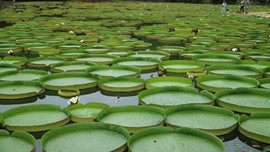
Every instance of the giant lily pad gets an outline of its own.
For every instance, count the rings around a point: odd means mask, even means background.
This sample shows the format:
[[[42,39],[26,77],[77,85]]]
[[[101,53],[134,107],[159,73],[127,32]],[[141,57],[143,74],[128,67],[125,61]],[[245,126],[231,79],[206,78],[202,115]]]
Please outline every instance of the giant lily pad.
[[[193,82],[190,79],[182,77],[165,76],[163,77],[154,77],[146,80],[145,85],[147,89],[157,87],[174,86],[191,87],[193,86]]]
[[[237,64],[242,65],[249,66],[261,69],[263,70],[269,67],[270,67],[270,62],[268,61],[257,61],[257,62],[253,60],[242,60]]]
[[[69,115],[60,109],[60,107],[55,105],[45,104],[41,104],[37,105],[30,105],[17,107],[6,111],[2,113],[2,121],[3,127],[7,129],[12,131],[19,130],[30,132],[35,132],[48,130],[65,124],[69,122]]]
[[[127,55],[130,57],[135,57],[150,58],[156,58],[162,60],[168,60],[170,55],[170,54],[164,52],[158,51],[138,51],[136,52],[131,52]]]
[[[131,133],[133,133],[145,128],[153,126],[163,125],[164,115],[164,111],[161,109],[153,107],[137,106],[123,106],[119,107],[113,107],[106,109],[99,114],[97,118],[98,121],[103,122],[107,124],[114,125],[112,126],[116,125],[124,127]]]
[[[270,115],[269,111],[266,113],[252,113],[250,117],[245,116],[247,115],[242,115],[239,122],[239,128],[240,133],[252,139],[265,143],[270,144],[270,129],[269,131],[270,123]]]
[[[123,58],[115,59],[113,63],[115,64],[122,65],[134,66],[140,68],[142,71],[142,73],[145,73],[157,71],[157,67],[159,62],[161,62],[161,60],[153,58],[149,58],[135,57],[125,57],[127,58]]]
[[[12,71],[18,71],[20,68],[20,66],[12,64],[4,63],[0,63],[0,73]]]
[[[227,134],[234,130],[237,126],[238,118],[239,117],[232,112],[232,111],[225,109],[217,107],[212,106],[200,105],[179,105],[181,106],[177,106],[166,109],[166,117],[165,121],[166,125],[174,128],[183,127],[202,129],[203,130],[212,133],[216,135],[220,135]]]
[[[44,87],[41,83],[37,82],[25,81],[13,81],[9,82],[1,82],[0,85],[0,99],[19,99],[36,96],[43,93],[45,91]]]
[[[209,91],[216,92],[223,89],[227,89],[232,88],[232,89],[237,88],[254,88],[258,87],[258,83],[259,84],[257,80],[253,78],[243,77],[244,76],[230,75],[221,76],[213,75],[203,75],[205,76],[201,76],[196,79],[197,81],[197,85],[201,88]]]
[[[94,63],[99,64],[110,64],[112,63],[114,59],[118,58],[118,56],[109,55],[105,54],[92,54],[90,55],[84,56],[77,59],[75,60],[80,61],[85,61]]]
[[[212,105],[214,100],[214,95],[207,91],[203,91],[199,92],[198,89],[181,87],[172,86],[170,87],[163,87],[153,88],[143,91],[137,95],[140,101],[140,104],[145,105],[152,105],[161,107],[165,108],[177,105],[188,104],[208,104]]]
[[[65,59],[54,57],[50,56],[46,58],[44,57],[32,58],[28,60],[27,65],[29,67],[44,68],[48,67],[52,64],[53,64],[65,61]]]
[[[158,47],[157,50],[168,53],[172,56],[174,56],[172,57],[178,56],[179,52],[184,52],[182,51],[186,50],[186,48],[178,46],[160,46],[162,47]]]
[[[96,151],[94,152],[102,151],[123,152],[127,147],[126,143],[129,137],[128,131],[121,127],[117,127],[111,128],[107,125],[102,123],[95,123],[78,123],[65,126],[54,129],[44,134],[41,140],[42,145],[44,151],[49,152],[59,151],[72,152],[76,151],[77,152]]]
[[[4,57],[3,60],[0,61],[0,63],[5,63],[18,65],[22,66],[20,65],[25,65],[27,60],[28,59],[24,57],[10,56],[6,56],[8,57]]]
[[[20,81],[18,80],[25,81],[31,81],[36,80],[43,76],[48,75],[48,72],[39,70],[23,70],[19,71],[13,71],[2,73],[0,75],[0,81]]]
[[[270,54],[266,53],[248,53],[244,55],[248,58],[250,58],[254,60],[265,60],[269,61],[270,59]]]
[[[226,64],[228,65],[215,65],[207,67],[207,71],[212,74],[221,75],[235,75],[251,77],[256,78],[261,78],[263,75],[263,71],[260,69],[254,67],[238,65],[234,64],[229,64],[231,65]]]
[[[140,74],[141,70],[138,68],[131,66],[119,65],[115,65],[110,67],[105,65],[100,65],[98,66],[94,66],[87,69],[85,70],[88,72],[92,74],[98,75],[104,77],[114,77],[129,76],[133,76],[137,77],[141,75]]]
[[[86,51],[82,50],[63,50],[59,52],[60,53],[55,55],[55,56],[60,58],[69,59],[74,59],[78,58],[82,56],[86,56],[88,53]]]
[[[90,102],[85,105],[81,104],[78,104],[72,105],[66,108],[69,110],[70,116],[71,121],[76,122],[90,122],[94,121],[100,112],[104,109],[109,108],[109,106],[105,104],[100,103]]]
[[[209,133],[202,131],[194,129],[186,128],[182,128],[174,130],[170,128],[164,127],[155,127],[140,131],[134,134],[129,138],[128,145],[130,151],[135,152],[143,152],[141,151],[154,152],[175,151],[179,152],[183,151],[202,152],[210,152],[208,151],[223,152],[224,150],[224,145],[220,139]]]
[[[4,130],[0,130],[0,151],[5,152],[12,152],[16,151],[25,152],[34,152],[35,150],[35,139],[31,134],[20,131],[16,131],[10,134],[8,131]]]
[[[79,89],[83,89],[92,88],[97,86],[97,82],[99,79],[99,77],[91,75],[91,74],[83,72],[76,72],[78,73],[73,72],[70,72],[66,73],[58,73],[45,76],[42,77],[38,80],[44,84],[46,89],[51,90],[60,90],[64,89],[68,90]]]
[[[51,64],[51,71],[54,72],[82,72],[86,69],[92,66],[96,65],[96,64],[88,62],[82,61],[73,61],[71,62],[62,62],[54,64]]]
[[[144,89],[144,80],[139,78],[127,77],[111,77],[109,78],[102,78],[99,82],[99,88],[101,88],[103,90],[111,92],[129,92],[136,91]]]
[[[245,113],[262,112],[266,112],[270,110],[270,95],[269,97],[270,92],[269,90],[256,88],[236,88],[238,89],[233,89],[223,90],[216,93],[216,99],[218,104],[223,107],[235,111]]]
[[[203,72],[204,68],[204,64],[200,64],[193,61],[185,60],[169,60],[167,61],[163,61],[158,65],[159,70],[167,75],[174,75],[185,74],[190,71],[197,72]]]
[[[227,64],[232,63],[238,63],[236,62],[240,61],[240,57],[233,56],[229,55],[219,54],[212,54],[208,53],[210,54],[202,54],[194,56],[193,59],[198,62],[201,63],[208,65],[224,64],[229,63]]]

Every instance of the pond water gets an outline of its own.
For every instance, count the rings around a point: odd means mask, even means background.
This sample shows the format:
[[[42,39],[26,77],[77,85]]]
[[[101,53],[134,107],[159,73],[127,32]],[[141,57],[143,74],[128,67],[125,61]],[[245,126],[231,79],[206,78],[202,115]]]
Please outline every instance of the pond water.
[[[138,105],[139,103],[138,99],[136,95],[120,97],[118,101],[117,100],[117,96],[111,96],[102,94],[100,91],[96,90],[90,90],[88,94],[80,95],[80,103],[85,104],[89,102],[99,102],[107,104],[111,106],[133,105]],[[224,142],[225,146],[225,152],[260,152],[260,150],[256,149],[249,145],[244,142],[251,142],[250,140],[242,141],[239,139],[237,130],[232,133],[224,137],[219,137],[222,139],[229,140]],[[43,95],[36,99],[37,98],[26,100],[26,101],[31,103],[18,104],[2,105],[0,107],[0,111],[2,112],[12,108],[17,107],[22,105],[39,104],[51,104],[58,105],[63,108],[68,106],[67,101],[69,100],[56,95]],[[154,73],[142,74],[140,78],[147,79],[151,77],[157,77],[159,73],[155,72]],[[36,151],[38,152],[42,152],[42,147],[40,141],[40,139],[37,139],[36,142],[37,143],[36,147]],[[259,143],[253,142],[254,147],[255,146],[259,145]],[[47,94],[52,94],[49,92],[47,92]]]

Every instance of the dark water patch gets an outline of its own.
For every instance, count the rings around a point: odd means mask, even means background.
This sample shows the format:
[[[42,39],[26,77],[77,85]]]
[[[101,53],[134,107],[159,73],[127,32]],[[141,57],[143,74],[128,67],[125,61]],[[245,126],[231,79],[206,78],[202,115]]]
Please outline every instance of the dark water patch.
[[[10,23],[5,21],[0,21],[0,28],[4,28],[8,26],[12,26],[13,24],[14,23]]]

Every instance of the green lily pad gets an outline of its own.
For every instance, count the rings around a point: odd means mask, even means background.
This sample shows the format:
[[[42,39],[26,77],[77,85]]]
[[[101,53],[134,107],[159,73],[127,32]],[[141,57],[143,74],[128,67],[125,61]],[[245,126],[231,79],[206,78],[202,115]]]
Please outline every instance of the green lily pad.
[[[254,60],[264,60],[269,61],[270,59],[270,54],[266,53],[263,53],[259,52],[261,53],[248,53],[244,55],[248,58],[250,58]]]
[[[122,106],[118,107],[113,107],[106,109],[99,114],[97,118],[98,121],[115,126],[115,125],[125,127],[131,133],[133,133],[148,127],[163,125],[164,115],[164,111],[161,109],[153,107],[137,106]]]
[[[20,66],[12,64],[4,63],[0,63],[0,73],[12,71],[18,71],[20,68]]]
[[[140,68],[142,71],[142,73],[145,73],[157,71],[158,63],[162,61],[161,60],[153,58],[149,58],[133,57],[125,57],[127,58],[123,58],[115,59],[113,63],[116,64],[121,65],[134,66]]]
[[[123,50],[112,51],[114,50],[107,52],[106,54],[120,57],[127,57],[129,52],[131,51]]]
[[[168,53],[172,56],[178,56],[179,52],[184,52],[182,51],[186,50],[186,48],[178,46],[161,46],[156,48],[158,49],[156,50]]]
[[[104,54],[91,54],[93,55],[89,55],[81,57],[76,59],[78,61],[85,61],[94,63],[99,64],[112,64],[113,60],[119,57],[117,56],[110,55]]]
[[[9,82],[1,82],[0,85],[0,99],[19,99],[36,96],[43,93],[45,91],[44,87],[41,83],[37,82],[25,81],[13,81]]]
[[[4,57],[3,60],[0,60],[0,63],[5,63],[19,65],[21,66],[26,64],[27,58],[23,57],[11,56],[6,56],[8,57]]]
[[[144,80],[139,78],[127,77],[112,77],[108,78],[102,78],[99,82],[99,88],[106,91],[113,92],[129,92],[136,91],[144,89]]]
[[[65,124],[69,122],[69,115],[60,109],[60,107],[55,105],[45,104],[40,104],[38,105],[30,105],[13,108],[2,113],[2,121],[3,127],[7,129],[12,131],[19,130],[30,132],[35,132],[48,130]]]
[[[79,57],[88,55],[88,53],[86,51],[82,50],[76,50],[70,49],[72,50],[63,50],[59,51],[59,53],[55,55],[57,57],[67,59],[74,59],[79,58]]]
[[[249,66],[257,68],[264,70],[266,68],[270,67],[270,62],[266,61],[257,61],[257,62],[253,60],[241,60],[238,64],[240,65]]]
[[[265,143],[270,144],[270,132],[269,128],[270,126],[270,115],[269,111],[266,113],[252,113],[250,117],[244,116],[246,115],[241,116],[241,118],[239,122],[239,128],[240,133],[252,139]]]
[[[97,82],[99,79],[99,77],[91,75],[91,74],[84,72],[70,72],[66,73],[58,73],[45,76],[42,77],[38,80],[44,84],[46,89],[50,90],[71,89],[83,89],[92,88],[97,86]]]
[[[201,129],[208,132],[212,133],[216,135],[222,135],[227,134],[234,130],[237,126],[238,118],[239,117],[232,112],[232,111],[225,109],[217,107],[212,106],[200,105],[179,105],[181,106],[177,106],[166,109],[166,118],[165,120],[166,126],[169,126],[173,128],[184,127]]]
[[[46,58],[44,57],[32,58],[28,60],[27,65],[29,67],[45,68],[50,66],[52,64],[59,63],[67,60],[64,59],[50,56]]]
[[[104,77],[114,77],[131,76],[136,77],[140,76],[141,69],[131,66],[119,65],[114,65],[110,67],[105,65],[100,65],[98,66],[94,66],[87,69],[85,70],[88,72],[94,75],[98,75]]]
[[[36,80],[43,76],[48,75],[48,72],[39,70],[23,70],[19,71],[13,71],[2,73],[0,75],[0,81],[20,81],[18,80],[23,81],[31,81]]]
[[[174,130],[170,128],[164,127],[154,127],[152,128],[145,129],[134,134],[129,138],[128,143],[129,150],[133,152],[144,152],[142,151],[152,152],[176,151],[206,152],[212,151],[219,152],[224,152],[224,145],[220,139],[209,133],[202,131],[194,129],[188,128],[182,128]]]
[[[186,73],[190,71],[197,72],[203,72],[204,70],[204,64],[200,64],[195,62],[196,61],[184,60],[170,60],[166,61],[162,61],[158,66],[159,70],[167,75],[177,75],[182,74],[186,75]]]
[[[202,63],[208,65],[224,64],[237,63],[239,60],[240,62],[240,57],[233,56],[222,54],[212,54],[208,53],[210,54],[202,54],[194,56],[193,59],[199,63]]]
[[[78,104],[72,105],[68,107],[67,108],[70,114],[70,117],[71,121],[76,122],[91,122],[95,120],[100,112],[104,109],[109,108],[109,106],[105,104],[100,103],[90,102],[85,105],[81,104]]]
[[[162,60],[168,60],[170,55],[169,53],[158,51],[139,51],[135,52],[131,52],[127,55],[130,57],[135,57],[150,58],[154,58]]]
[[[16,151],[25,152],[34,152],[35,150],[35,138],[30,134],[20,131],[16,131],[10,134],[8,131],[4,130],[0,130],[0,151],[5,152],[12,152]]]
[[[238,88],[254,88],[258,87],[258,83],[259,84],[257,80],[253,78],[243,77],[244,76],[230,75],[221,76],[213,75],[203,75],[205,76],[201,76],[196,79],[197,81],[197,85],[202,89],[208,90],[209,91],[216,92],[223,89],[228,89],[233,88],[231,89]]]
[[[262,112],[266,112],[270,110],[270,91],[266,89],[252,88],[236,88],[238,89],[234,89],[222,90],[216,93],[216,100],[219,105],[225,108],[230,109],[234,111],[245,113]]]
[[[92,122],[88,123],[78,123],[65,126],[61,127],[51,130],[44,134],[41,140],[42,145],[44,151],[49,152],[59,151],[72,152],[77,151],[75,152],[98,151],[104,151],[120,152],[124,151],[127,147],[126,143],[129,137],[128,131],[121,127],[117,127],[111,128],[107,125],[102,123],[97,123]]]
[[[238,65],[236,64],[229,64],[225,65],[216,65],[210,66],[206,68],[208,72],[208,73],[212,74],[221,75],[233,75],[244,76],[256,78],[261,78],[263,75],[263,71],[260,69],[254,67]]]
[[[92,66],[96,65],[96,64],[88,62],[82,61],[73,61],[69,62],[62,62],[54,64],[52,64],[50,65],[52,73],[53,72],[82,72],[86,69]]]
[[[157,87],[176,86],[189,87],[193,87],[193,83],[190,79],[182,77],[165,76],[163,77],[154,77],[146,80],[145,85],[147,89]]]
[[[191,88],[179,87],[173,86],[171,87],[163,87],[153,88],[140,92],[138,95],[139,100],[141,105],[151,105],[165,108],[178,105],[187,104],[208,104],[212,105],[214,100],[214,95],[207,91],[203,91],[199,92],[197,89]]]

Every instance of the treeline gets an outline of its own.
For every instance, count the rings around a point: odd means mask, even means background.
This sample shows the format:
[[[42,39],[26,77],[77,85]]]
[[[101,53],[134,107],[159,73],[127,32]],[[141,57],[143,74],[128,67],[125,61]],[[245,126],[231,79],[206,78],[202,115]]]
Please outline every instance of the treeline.
[[[180,3],[178,2],[185,3],[190,3],[207,4],[220,4],[224,1],[222,0],[123,0],[126,1],[137,1],[154,2],[176,2]],[[270,4],[270,0],[250,0],[251,3],[256,4],[268,4],[268,5]],[[239,4],[240,2],[240,0],[226,0],[227,3],[232,4]]]
[[[37,0],[40,1],[77,1],[94,2],[113,2],[130,1],[130,2],[133,1],[150,2],[167,2],[184,3],[188,3],[205,4],[220,4],[224,1],[222,0]],[[270,5],[270,0],[250,0],[251,3],[256,5]],[[239,4],[241,0],[227,0],[225,1],[229,4]],[[18,1],[38,1],[36,0],[15,0]],[[0,2],[7,1],[14,1],[12,0],[0,0]]]

